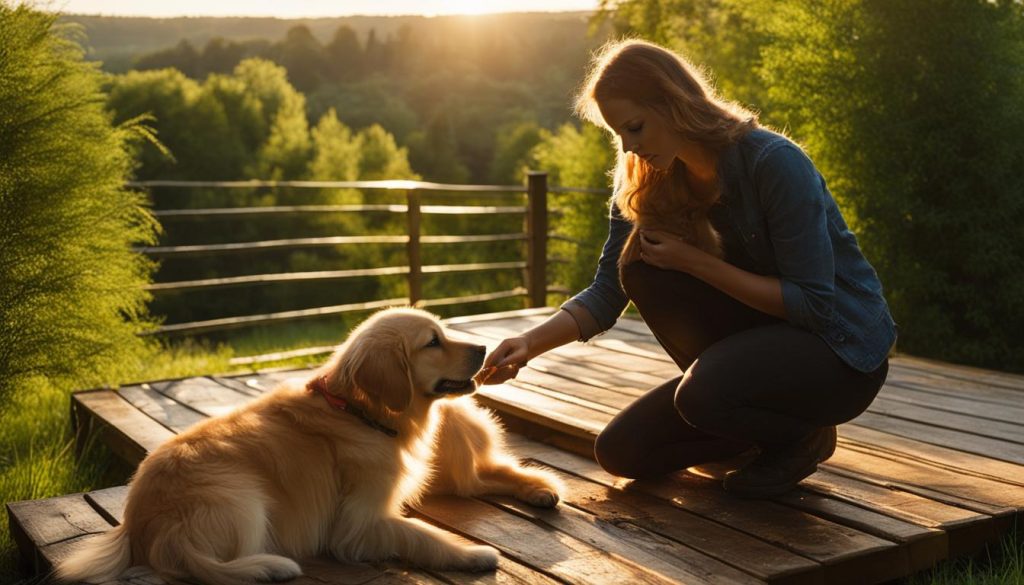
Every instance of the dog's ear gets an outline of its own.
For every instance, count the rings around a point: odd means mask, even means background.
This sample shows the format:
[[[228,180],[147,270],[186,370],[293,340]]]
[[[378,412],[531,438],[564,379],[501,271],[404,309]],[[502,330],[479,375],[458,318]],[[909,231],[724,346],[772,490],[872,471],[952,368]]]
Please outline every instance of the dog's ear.
[[[408,357],[403,345],[389,344],[387,346],[363,353],[359,362],[355,365],[353,378],[357,387],[370,397],[379,401],[392,411],[404,411],[411,403],[413,387]]]

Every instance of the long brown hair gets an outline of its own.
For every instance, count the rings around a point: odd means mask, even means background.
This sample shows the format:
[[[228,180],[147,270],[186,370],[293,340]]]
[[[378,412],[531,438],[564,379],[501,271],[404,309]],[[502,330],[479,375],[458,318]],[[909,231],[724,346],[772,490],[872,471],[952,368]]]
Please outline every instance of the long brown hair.
[[[756,114],[739,105],[718,97],[704,75],[683,57],[661,46],[641,40],[627,39],[607,43],[595,54],[588,74],[576,98],[576,112],[582,118],[611,131],[598,108],[598,102],[610,99],[626,99],[655,112],[671,124],[671,129],[687,140],[701,144],[717,153],[759,125]],[[615,201],[626,218],[635,221],[641,206],[672,206],[706,210],[718,200],[717,190],[700,200],[690,193],[685,177],[685,165],[676,158],[665,171],[657,169],[639,157],[623,151],[621,139],[612,131],[617,148],[617,163],[614,171]]]

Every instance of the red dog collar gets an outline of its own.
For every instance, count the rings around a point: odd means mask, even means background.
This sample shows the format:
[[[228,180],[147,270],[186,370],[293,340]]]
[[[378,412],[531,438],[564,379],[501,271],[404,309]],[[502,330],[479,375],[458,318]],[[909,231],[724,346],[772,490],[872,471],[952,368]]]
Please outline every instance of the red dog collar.
[[[345,399],[327,392],[327,383],[325,377],[319,376],[310,381],[306,386],[307,391],[321,394],[330,406],[334,408],[351,414],[357,417],[369,426],[391,437],[396,437],[398,433],[396,430],[386,426],[372,419],[361,409],[351,404]]]

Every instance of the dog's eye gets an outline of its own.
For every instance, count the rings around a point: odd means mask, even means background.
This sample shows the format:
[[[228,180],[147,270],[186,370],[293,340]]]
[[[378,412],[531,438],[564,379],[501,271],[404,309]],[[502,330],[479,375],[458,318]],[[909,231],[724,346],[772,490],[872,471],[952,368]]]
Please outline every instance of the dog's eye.
[[[439,336],[435,333],[430,341],[425,347],[439,347],[441,344]]]

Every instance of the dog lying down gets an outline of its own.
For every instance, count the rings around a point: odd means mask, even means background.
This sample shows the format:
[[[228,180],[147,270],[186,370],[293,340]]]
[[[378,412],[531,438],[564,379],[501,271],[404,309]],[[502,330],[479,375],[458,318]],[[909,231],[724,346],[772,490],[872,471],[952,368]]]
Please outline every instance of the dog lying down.
[[[449,339],[435,316],[416,309],[387,309],[372,316],[354,330],[329,360],[304,385],[282,386],[233,413],[201,422],[166,442],[142,461],[131,483],[122,525],[86,541],[55,569],[60,580],[101,582],[116,579],[131,566],[145,565],[166,578],[193,579],[214,585],[290,579],[302,574],[296,560],[325,553],[345,562],[396,559],[425,568],[479,571],[495,569],[499,553],[489,546],[477,545],[416,519],[404,517],[402,512],[426,493],[511,495],[533,506],[554,507],[559,500],[560,483],[550,471],[520,465],[503,447],[503,431],[489,412],[476,405],[468,395],[475,391],[486,348]]]

